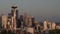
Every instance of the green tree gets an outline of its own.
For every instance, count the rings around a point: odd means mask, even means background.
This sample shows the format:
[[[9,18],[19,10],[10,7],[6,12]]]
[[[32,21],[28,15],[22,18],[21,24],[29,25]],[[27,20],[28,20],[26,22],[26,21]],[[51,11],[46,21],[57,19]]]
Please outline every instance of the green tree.
[[[54,30],[49,30],[49,34],[60,34],[60,29],[56,29]]]
[[[9,30],[3,30],[2,29],[1,34],[11,34],[13,33]]]

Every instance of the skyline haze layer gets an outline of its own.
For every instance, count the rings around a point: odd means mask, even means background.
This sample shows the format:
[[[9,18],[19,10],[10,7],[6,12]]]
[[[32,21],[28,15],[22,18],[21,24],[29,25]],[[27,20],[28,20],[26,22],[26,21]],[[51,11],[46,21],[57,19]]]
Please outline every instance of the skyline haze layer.
[[[4,13],[7,14],[10,12],[11,12],[11,7],[14,3],[15,4],[18,6],[19,14],[23,14],[23,12],[26,12],[30,15],[34,16],[36,19],[36,20],[41,21],[44,19],[48,19],[49,21],[52,20],[50,21],[60,22],[60,14],[59,16],[60,12],[60,0],[0,0],[0,14]]]

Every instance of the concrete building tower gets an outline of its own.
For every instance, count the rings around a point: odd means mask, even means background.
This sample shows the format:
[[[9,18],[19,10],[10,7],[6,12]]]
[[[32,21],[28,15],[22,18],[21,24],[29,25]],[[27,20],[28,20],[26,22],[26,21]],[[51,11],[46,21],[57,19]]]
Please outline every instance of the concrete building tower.
[[[32,27],[32,20],[30,16],[28,19],[28,24],[27,25],[28,27]]]
[[[7,27],[8,30],[12,30],[12,23],[11,20],[12,22],[11,17],[11,13],[8,13],[8,16]]]
[[[31,19],[32,21],[32,27],[36,26],[35,25],[34,23],[35,19],[32,15]]]
[[[28,24],[28,19],[29,17],[27,13],[24,13],[23,15],[24,25],[27,26],[28,25],[27,22]]]
[[[44,24],[43,29],[45,31],[48,29],[47,24],[48,26],[48,21],[44,21],[43,26]]]
[[[40,32],[40,25],[38,21],[33,22],[35,23],[35,27],[33,28],[35,28],[35,32]]]
[[[48,29],[51,30],[52,28],[52,22],[48,22]]]
[[[51,25],[53,26],[51,26],[52,30],[56,29],[56,23],[54,22],[53,21]]]
[[[2,28],[6,29],[7,27],[7,16],[5,15],[0,16],[2,17]]]

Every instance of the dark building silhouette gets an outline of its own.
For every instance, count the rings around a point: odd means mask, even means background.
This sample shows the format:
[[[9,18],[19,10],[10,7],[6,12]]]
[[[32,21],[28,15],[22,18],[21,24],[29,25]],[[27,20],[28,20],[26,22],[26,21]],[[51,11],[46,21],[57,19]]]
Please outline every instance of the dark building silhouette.
[[[32,16],[31,20],[32,18],[32,27],[34,27],[36,25],[34,24],[35,18]]]
[[[24,15],[20,15],[20,16],[18,20],[17,27],[19,28],[24,25],[23,23],[22,25],[22,21],[24,24],[23,16]]]
[[[8,13],[8,20],[10,23],[11,26],[11,15],[12,17],[11,13]]]
[[[20,20],[23,21],[23,15],[20,15]]]
[[[0,30],[2,27],[2,20],[0,15]]]
[[[16,10],[16,26],[18,22],[18,10]]]
[[[25,26],[24,25],[23,15],[20,15],[20,19],[21,27]]]
[[[11,22],[11,13],[8,13],[7,22],[7,29],[9,30],[12,23]]]

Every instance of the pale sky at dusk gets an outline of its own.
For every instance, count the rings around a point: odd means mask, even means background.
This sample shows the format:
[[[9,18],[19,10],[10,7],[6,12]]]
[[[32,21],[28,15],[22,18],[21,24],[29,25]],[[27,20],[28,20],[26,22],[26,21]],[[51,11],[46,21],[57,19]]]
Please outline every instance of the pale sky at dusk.
[[[18,7],[19,12],[21,13],[26,12],[35,17],[37,21],[38,19],[40,21],[44,19],[42,18],[47,18],[48,19],[52,21],[59,22],[60,22],[60,0],[0,0],[0,14],[4,13],[8,13],[12,11],[9,10],[11,10],[11,6],[14,4],[16,4]],[[50,17],[53,16],[52,18]],[[22,10],[23,10],[23,11],[22,12]],[[47,17],[44,17],[45,16]],[[52,19],[53,20],[51,20],[51,19]]]

